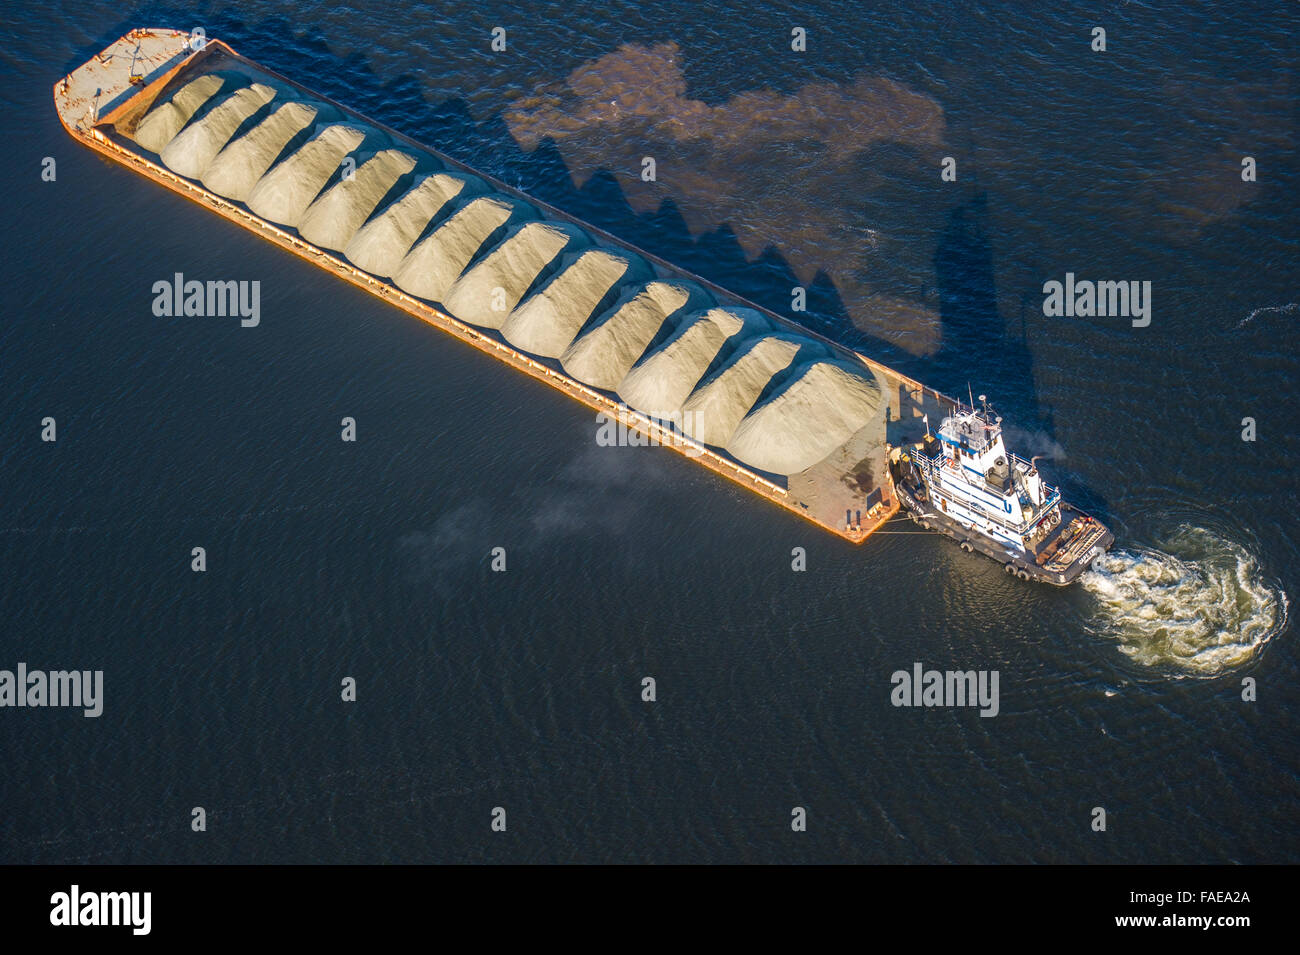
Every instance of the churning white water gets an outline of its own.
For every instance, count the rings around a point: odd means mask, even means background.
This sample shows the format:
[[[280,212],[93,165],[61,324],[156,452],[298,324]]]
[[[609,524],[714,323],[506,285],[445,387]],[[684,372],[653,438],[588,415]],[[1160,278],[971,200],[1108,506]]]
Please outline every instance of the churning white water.
[[[1098,630],[1118,642],[1120,650],[1143,665],[1185,676],[1214,676],[1251,659],[1286,622],[1288,597],[1275,583],[1264,578],[1254,557],[1242,546],[1200,527],[1182,527],[1167,541],[1168,552],[1143,548],[1116,550],[1098,559],[1080,581],[1099,603]]]

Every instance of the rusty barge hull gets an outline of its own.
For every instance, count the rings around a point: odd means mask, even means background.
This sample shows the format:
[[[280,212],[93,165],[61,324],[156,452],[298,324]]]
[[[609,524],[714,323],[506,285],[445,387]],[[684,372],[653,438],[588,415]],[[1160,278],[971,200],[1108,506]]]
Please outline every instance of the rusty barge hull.
[[[699,463],[720,476],[854,544],[861,543],[899,511],[900,503],[889,468],[888,450],[920,440],[924,415],[937,420],[957,406],[956,401],[860,354],[607,233],[246,58],[218,40],[207,40],[199,50],[192,49],[190,33],[167,29],[139,29],[123,37],[54,85],[54,99],[61,123],[72,137],[104,156],[231,221],[514,368]],[[129,132],[161,95],[198,72],[216,56],[336,109],[345,117],[382,131],[394,141],[435,157],[448,168],[474,176],[541,211],[545,218],[575,224],[605,245],[633,253],[652,264],[657,275],[691,280],[712,293],[721,305],[735,304],[762,312],[778,333],[787,330],[821,342],[836,358],[855,362],[885,387],[884,420],[853,436],[822,462],[782,484],[622,403],[617,399],[510,345],[498,336],[461,321],[444,310],[350,264],[344,257],[307,242],[292,229],[284,228],[164,167],[119,133]],[[846,524],[843,516],[855,506],[864,513],[859,524]],[[877,505],[864,509],[867,489],[879,488]]]

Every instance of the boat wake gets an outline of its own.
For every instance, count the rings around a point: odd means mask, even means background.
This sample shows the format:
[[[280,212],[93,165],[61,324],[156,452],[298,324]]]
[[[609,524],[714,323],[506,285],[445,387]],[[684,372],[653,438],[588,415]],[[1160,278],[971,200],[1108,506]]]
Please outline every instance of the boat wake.
[[[1112,551],[1098,559],[1080,581],[1096,599],[1100,609],[1094,624],[1101,635],[1114,639],[1123,653],[1142,665],[1178,676],[1213,677],[1251,660],[1286,623],[1288,602],[1284,590],[1263,576],[1255,559],[1244,547],[1203,528],[1183,526],[1168,540],[1168,552],[1142,548]]]

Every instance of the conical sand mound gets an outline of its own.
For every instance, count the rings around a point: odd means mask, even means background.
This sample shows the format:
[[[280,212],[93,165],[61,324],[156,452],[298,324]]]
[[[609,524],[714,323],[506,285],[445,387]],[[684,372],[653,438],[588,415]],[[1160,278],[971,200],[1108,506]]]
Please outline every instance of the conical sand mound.
[[[389,277],[396,272],[405,256],[430,222],[459,202],[486,191],[485,183],[475,177],[461,174],[436,173],[422,178],[398,200],[365,224],[353,237],[344,250],[347,258],[359,268],[378,276]]]
[[[869,423],[883,409],[883,397],[877,380],[845,362],[817,361],[798,368],[790,382],[749,413],[740,424],[726,446],[727,450],[741,461],[762,471],[785,475],[797,474],[819,462]]]
[[[410,294],[435,302],[442,302],[455,282],[478,252],[499,229],[516,222],[538,218],[536,211],[526,204],[498,195],[476,197],[417,243],[405,257],[394,275],[395,283]]]
[[[370,130],[355,124],[334,124],[319,129],[315,136],[297,151],[277,164],[259,180],[249,195],[247,204],[252,211],[267,220],[289,227],[296,227],[309,206],[339,168],[345,157],[362,147],[381,140],[370,136]]]
[[[191,123],[171,140],[160,153],[161,161],[174,172],[191,179],[200,179],[217,155],[241,126],[275,97],[276,91],[267,85],[256,83],[235,92],[201,118]]]
[[[544,357],[558,358],[586,324],[616,292],[618,285],[643,282],[651,277],[650,268],[638,257],[602,249],[589,249],[566,259],[559,272],[525,299],[508,317],[501,329],[504,337],[519,349]]]
[[[590,239],[582,230],[570,224],[538,221],[522,225],[459,278],[443,300],[447,310],[462,320],[481,327],[500,328],[519,301],[535,283],[557,265],[565,252],[582,248],[590,244]]]
[[[344,178],[314,200],[299,222],[298,229],[303,238],[321,248],[341,251],[384,198],[402,178],[415,169],[418,160],[415,156],[397,149],[387,149],[368,159],[349,177]]]
[[[133,137],[135,142],[142,147],[155,153],[160,153],[192,118],[197,110],[219,92],[230,92],[249,83],[245,77],[230,74],[210,73],[196,78],[178,89],[167,102],[154,105],[138,124]]]
[[[569,374],[593,387],[614,391],[635,363],[656,338],[673,330],[679,315],[714,304],[710,295],[692,283],[681,281],[668,282],[655,280],[635,288],[618,304],[601,317],[595,325],[570,345],[561,357],[561,363]]]
[[[714,308],[687,316],[673,334],[662,344],[646,355],[631,369],[618,386],[619,395],[629,406],[660,419],[679,421],[683,403],[723,350],[745,338],[768,330],[769,322],[753,309],[738,308]]]
[[[752,339],[741,343],[734,354],[713,374],[696,388],[682,406],[682,430],[695,439],[714,446],[725,447],[740,423],[772,379],[796,361],[805,362],[826,355],[827,349],[819,343],[794,335],[780,335]]]
[[[203,185],[216,194],[235,201],[245,202],[258,182],[293,139],[318,121],[334,118],[323,114],[313,103],[287,102],[276,107],[267,118],[246,134],[228,143],[214,159],[202,176]]]

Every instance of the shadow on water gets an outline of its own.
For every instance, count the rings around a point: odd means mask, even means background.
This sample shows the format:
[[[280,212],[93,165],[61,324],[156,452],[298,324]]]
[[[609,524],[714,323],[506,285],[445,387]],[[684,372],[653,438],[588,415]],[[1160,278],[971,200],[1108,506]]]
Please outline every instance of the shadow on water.
[[[999,313],[992,247],[988,237],[987,193],[974,185],[965,200],[951,209],[938,239],[933,264],[940,295],[944,342],[936,361],[937,371],[943,381],[935,386],[965,398],[968,383],[999,388],[998,404],[1027,424],[1041,418],[1034,391],[1031,357],[1025,335],[1023,312],[1013,319]]]
[[[963,200],[949,211],[934,254],[934,270],[939,288],[944,335],[943,346],[934,360],[927,384],[967,401],[968,385],[976,396],[984,392],[1009,425],[1008,446],[1026,457],[1046,451],[1057,444],[1053,409],[1040,403],[1034,377],[1034,361],[1027,337],[1028,315],[1042,303],[1028,291],[1021,295],[1014,314],[1005,314],[999,306],[986,191],[973,184]],[[1088,511],[1106,517],[1106,499],[1092,486],[1074,486],[1048,453],[1044,455],[1052,482],[1062,484],[1065,496]]]

